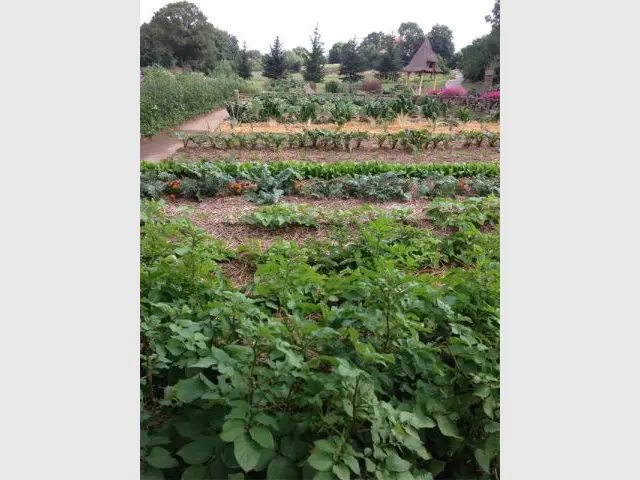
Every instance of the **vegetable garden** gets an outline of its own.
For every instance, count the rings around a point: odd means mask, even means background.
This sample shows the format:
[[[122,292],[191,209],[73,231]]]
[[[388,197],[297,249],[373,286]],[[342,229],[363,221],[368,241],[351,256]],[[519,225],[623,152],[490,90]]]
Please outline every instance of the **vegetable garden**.
[[[406,479],[499,479],[499,290],[500,268],[499,227],[499,111],[452,104],[437,98],[417,99],[407,94],[385,99],[270,94],[227,103],[231,121],[216,131],[190,136],[176,132],[184,142],[183,159],[141,164],[141,470],[144,479],[402,480]]]

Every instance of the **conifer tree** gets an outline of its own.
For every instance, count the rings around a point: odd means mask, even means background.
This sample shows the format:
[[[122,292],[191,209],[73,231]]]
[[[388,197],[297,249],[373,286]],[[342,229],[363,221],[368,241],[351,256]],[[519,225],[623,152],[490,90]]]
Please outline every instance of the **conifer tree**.
[[[364,61],[358,50],[355,40],[354,38],[344,45],[341,54],[341,61],[339,73],[343,80],[349,82],[355,82],[362,79],[364,77],[361,73],[364,69]]]
[[[240,53],[238,65],[238,74],[241,78],[246,79],[251,78],[252,74],[247,52],[246,47],[246,41],[243,45],[243,49]]]
[[[268,78],[277,79],[284,77],[285,73],[285,54],[280,42],[279,37],[276,38],[270,49],[270,53],[265,55],[264,60],[264,64],[263,75]]]
[[[318,27],[316,24],[313,37],[311,37],[311,51],[308,57],[305,61],[305,69],[303,73],[303,77],[306,81],[317,82],[321,82],[324,78],[324,66],[326,62],[324,55],[323,46],[318,31]]]

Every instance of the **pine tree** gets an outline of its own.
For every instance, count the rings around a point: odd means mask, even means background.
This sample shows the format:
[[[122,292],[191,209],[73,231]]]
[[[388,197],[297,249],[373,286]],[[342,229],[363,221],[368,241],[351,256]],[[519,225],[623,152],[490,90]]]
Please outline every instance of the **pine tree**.
[[[360,73],[364,70],[364,62],[362,57],[358,51],[355,39],[352,39],[344,45],[341,54],[341,61],[339,73],[343,81],[354,82],[361,80],[364,76]]]
[[[246,79],[251,78],[252,74],[247,52],[246,47],[246,41],[243,45],[243,49],[240,53],[239,61],[238,66],[238,74],[241,78]]]
[[[324,66],[326,62],[323,49],[323,44],[320,40],[320,37],[318,31],[318,27],[316,24],[313,37],[311,37],[311,51],[305,62],[305,68],[303,75],[304,80],[314,82],[321,82],[324,78]]]
[[[270,49],[270,53],[265,55],[264,60],[264,66],[263,75],[268,78],[277,79],[284,77],[285,73],[285,54],[280,43],[279,37],[276,38]]]
[[[378,71],[382,74],[388,74],[400,70],[401,64],[400,54],[396,45],[393,37],[386,40],[384,45],[385,51],[382,56],[378,67]]]

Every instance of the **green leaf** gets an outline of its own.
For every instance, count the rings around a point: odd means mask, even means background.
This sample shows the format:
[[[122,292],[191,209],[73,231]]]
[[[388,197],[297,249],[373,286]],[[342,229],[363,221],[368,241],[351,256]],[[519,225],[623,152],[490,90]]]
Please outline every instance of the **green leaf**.
[[[441,414],[436,414],[435,418],[439,428],[443,435],[454,438],[459,439],[464,439],[459,434],[457,428],[449,419],[449,418]]]
[[[261,452],[260,446],[253,441],[249,436],[244,433],[237,437],[234,442],[234,454],[237,461],[241,468],[246,472],[250,471],[257,465],[260,458]]]
[[[376,466],[370,459],[366,458],[365,457],[365,462],[366,470],[371,473],[375,471],[376,470]]]
[[[496,422],[492,421],[487,424],[486,424],[484,428],[487,433],[495,433],[500,431],[500,424]]]
[[[332,468],[333,473],[341,480],[350,480],[350,471],[345,465],[335,464]]]
[[[249,431],[251,438],[257,442],[261,447],[268,449],[274,449],[274,440],[273,436],[270,431],[265,428],[261,427],[251,427]]]
[[[245,478],[245,477],[244,473],[236,473],[232,474],[229,474],[227,478],[229,480],[244,480]]]
[[[485,454],[487,453],[483,450],[478,448],[474,450],[474,455],[479,465],[482,469],[484,471],[489,474],[490,474],[490,458]]]
[[[191,368],[208,368],[217,363],[217,360],[211,357],[206,357],[199,360],[194,364],[189,367]]]
[[[314,442],[314,444],[320,452],[321,451],[325,452],[331,455],[333,455],[336,449],[336,445],[332,442],[328,440],[322,439],[324,440],[318,440]]]
[[[165,449],[161,447],[153,447],[145,459],[148,464],[153,467],[159,469],[167,469],[172,468],[178,465],[178,461],[171,456],[170,452]]]
[[[165,477],[163,471],[152,468],[147,468],[141,475],[140,480],[165,480]]]
[[[490,389],[487,385],[483,385],[479,387],[474,391],[473,395],[477,396],[481,398],[485,398],[489,396],[490,394]]]
[[[279,429],[277,421],[272,417],[262,412],[259,413],[253,417],[254,421],[255,421],[263,425],[271,427],[273,431],[274,430],[278,431]]]
[[[192,465],[186,469],[181,476],[181,480],[205,480],[206,473],[207,467],[204,465]]]
[[[345,464],[349,466],[349,467],[355,474],[360,475],[360,467],[358,461],[354,456],[350,455],[344,455],[343,460]]]
[[[190,403],[201,397],[204,393],[208,392],[208,390],[200,378],[197,376],[192,378],[181,380],[173,387],[177,399],[184,403]]]
[[[273,449],[266,449],[262,448],[261,451],[260,458],[257,465],[254,468],[255,471],[264,471],[272,459],[278,455]]]
[[[182,421],[176,423],[175,426],[176,430],[180,436],[191,440],[195,440],[200,434],[204,425],[201,423],[190,421]]]
[[[231,419],[226,421],[223,425],[223,430],[219,436],[223,441],[228,442],[234,442],[238,436],[244,433],[245,429],[245,421],[236,419]]]
[[[396,472],[403,472],[409,470],[411,464],[407,461],[401,458],[394,452],[387,456],[385,463],[386,467],[389,471]]]
[[[322,471],[326,471],[330,469],[333,463],[333,459],[332,455],[322,451],[314,451],[310,456],[307,461],[315,470]]]
[[[280,453],[290,459],[296,461],[300,459],[307,454],[309,448],[308,444],[304,442],[301,438],[295,438],[288,436],[286,436],[281,439],[280,444]]]
[[[191,465],[199,465],[204,463],[211,458],[214,452],[214,438],[207,436],[201,436],[196,440],[183,446],[177,453],[187,463]]]
[[[270,461],[267,472],[266,480],[296,480],[300,477],[299,472],[295,464],[290,460],[284,457],[279,456]]]
[[[493,420],[494,416],[493,411],[494,405],[494,403],[493,398],[489,397],[490,398],[485,399],[483,403],[483,410],[486,415]]]
[[[407,471],[403,472],[397,473],[396,478],[396,480],[415,480],[414,476],[412,475],[410,471]]]

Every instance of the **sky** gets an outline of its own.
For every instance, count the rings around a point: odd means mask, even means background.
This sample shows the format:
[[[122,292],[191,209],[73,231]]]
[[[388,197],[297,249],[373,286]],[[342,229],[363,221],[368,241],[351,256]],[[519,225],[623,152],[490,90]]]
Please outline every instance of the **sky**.
[[[398,3],[398,8],[392,8],[388,2],[337,0],[322,0],[311,2],[288,0],[243,0],[237,1],[192,0],[214,26],[236,36],[241,44],[246,41],[248,50],[256,49],[266,54],[275,37],[279,36],[284,48],[288,50],[300,45],[309,48],[311,35],[317,21],[326,52],[335,42],[348,40],[355,35],[358,42],[370,32],[379,31],[386,33],[394,33],[402,22],[415,22],[427,33],[435,23],[447,25],[453,32],[453,41],[457,52],[475,39],[490,32],[490,26],[483,18],[490,14],[495,0],[444,0],[437,2],[406,0]],[[140,0],[140,24],[148,22],[156,11],[172,1],[166,0]]]

